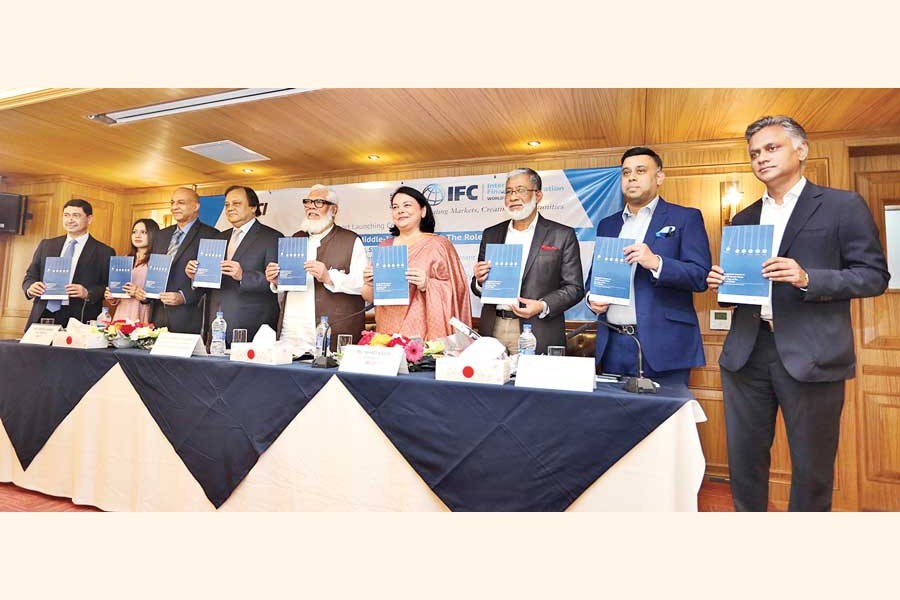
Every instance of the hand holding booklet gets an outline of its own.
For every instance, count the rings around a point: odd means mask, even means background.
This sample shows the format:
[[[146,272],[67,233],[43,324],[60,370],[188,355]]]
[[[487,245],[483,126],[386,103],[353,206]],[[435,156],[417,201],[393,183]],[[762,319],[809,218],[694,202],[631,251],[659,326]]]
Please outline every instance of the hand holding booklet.
[[[221,263],[225,258],[228,240],[222,239],[201,239],[198,249],[198,254],[197,259],[198,263],[193,282],[193,287],[198,288],[205,288],[220,289],[222,276],[221,269]]]
[[[45,284],[45,292],[41,295],[41,299],[46,300],[63,300],[68,299],[68,295],[65,290],[66,285],[68,285],[72,260],[71,258],[55,257],[47,257],[45,262],[42,282]]]
[[[513,304],[518,305],[518,298],[520,294],[522,266],[523,245],[517,244],[494,244],[488,243],[486,247],[484,260],[491,262],[490,270],[482,288],[481,304]]]
[[[408,268],[408,248],[404,245],[397,246],[374,246],[372,255],[374,279],[373,283],[374,305],[409,305],[409,284],[406,278],[406,272]]]
[[[307,291],[307,280],[308,274],[303,266],[307,259],[308,237],[285,237],[278,240],[278,260],[279,270],[277,283],[279,291]]]
[[[147,298],[159,299],[161,293],[166,292],[169,274],[174,256],[165,254],[151,254],[148,263],[148,268],[144,288]]]
[[[754,305],[770,305],[771,289],[771,281],[762,275],[762,266],[765,261],[774,256],[775,251],[773,247],[774,225],[747,225],[723,227],[720,260],[720,265],[724,272],[725,281],[718,289],[718,301],[723,302]]]
[[[594,254],[590,285],[590,300],[597,302],[627,306],[631,304],[631,278],[635,266],[627,263],[624,253],[624,248],[635,243],[633,239],[605,237],[597,237],[595,243]]]
[[[108,287],[113,298],[126,299],[131,297],[124,291],[123,286],[131,281],[134,256],[114,256],[110,258]]]

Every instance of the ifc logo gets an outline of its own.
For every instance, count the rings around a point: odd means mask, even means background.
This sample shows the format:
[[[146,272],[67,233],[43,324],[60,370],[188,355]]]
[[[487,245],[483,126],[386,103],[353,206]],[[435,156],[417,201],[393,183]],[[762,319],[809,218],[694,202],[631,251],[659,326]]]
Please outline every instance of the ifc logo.
[[[428,202],[432,206],[436,206],[445,200],[444,193],[440,185],[441,184],[433,183],[426,186],[423,190],[423,194]]]

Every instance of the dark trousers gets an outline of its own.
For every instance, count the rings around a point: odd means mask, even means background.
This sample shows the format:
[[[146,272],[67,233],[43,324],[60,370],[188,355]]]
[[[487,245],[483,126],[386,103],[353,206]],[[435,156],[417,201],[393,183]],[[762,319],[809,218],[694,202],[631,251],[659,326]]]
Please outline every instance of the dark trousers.
[[[601,370],[605,373],[620,375],[637,376],[638,353],[637,345],[632,338],[628,335],[610,331],[607,344],[600,361]],[[653,379],[665,379],[671,382],[678,382],[687,385],[691,369],[681,369],[665,371],[654,371],[645,360],[643,364],[643,376]],[[636,337],[640,340],[640,336],[636,333]]]
[[[840,419],[844,398],[844,381],[830,382],[803,382],[795,380],[785,369],[777,352],[773,333],[766,329],[760,329],[755,346],[745,366],[735,373],[721,368],[731,488],[735,507],[737,511],[763,511],[767,510],[770,461],[770,450],[774,439],[777,410],[781,408],[786,427],[792,465],[792,475],[789,507],[790,511],[827,511],[831,510],[835,460],[838,443]]]

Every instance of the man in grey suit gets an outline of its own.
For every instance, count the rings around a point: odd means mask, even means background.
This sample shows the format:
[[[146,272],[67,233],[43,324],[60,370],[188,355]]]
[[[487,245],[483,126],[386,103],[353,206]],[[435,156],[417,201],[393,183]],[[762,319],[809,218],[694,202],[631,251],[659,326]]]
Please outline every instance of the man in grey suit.
[[[273,330],[277,327],[278,307],[276,297],[271,291],[265,277],[265,268],[268,263],[277,261],[278,238],[282,237],[280,232],[259,222],[257,218],[261,214],[259,198],[252,188],[241,186],[231,186],[226,190],[224,208],[226,217],[233,227],[219,234],[217,238],[228,240],[225,259],[222,263],[222,281],[220,289],[210,291],[207,298],[208,323],[214,320],[216,311],[222,311],[227,324],[227,344],[231,344],[232,330],[237,329],[246,329],[250,340],[262,324],[268,324]],[[185,273],[192,280],[197,271],[197,260],[191,260],[186,264]]]
[[[522,279],[518,305],[482,305],[479,330],[482,335],[494,337],[504,343],[511,354],[517,352],[517,341],[524,323],[530,323],[536,339],[536,353],[544,353],[548,345],[566,345],[564,312],[579,302],[584,296],[584,284],[579,245],[573,228],[539,216],[537,208],[543,198],[541,178],[538,173],[528,167],[510,172],[507,178],[504,197],[507,214],[512,218],[484,230],[471,284],[472,290],[478,297],[492,265],[484,260],[487,243],[521,244],[524,248]]]
[[[865,201],[856,193],[813,185],[803,177],[803,165],[809,153],[806,133],[800,124],[786,116],[767,116],[751,124],[745,132],[753,172],[766,186],[765,196],[735,216],[732,225],[774,224],[777,256],[764,262],[762,274],[772,282],[771,305],[737,305],[720,359],[732,495],[737,510],[763,511],[767,510],[770,455],[778,407],[783,413],[793,465],[789,510],[826,511],[831,509],[834,471],[845,380],[855,376],[855,361],[850,314],[850,299],[883,294],[890,278],[877,229]],[[715,264],[706,281],[715,290],[724,280],[724,271]]]
[[[194,290],[185,272],[186,264],[197,257],[200,240],[216,238],[220,234],[218,230],[205,224],[199,220],[200,200],[198,194],[190,188],[180,187],[175,190],[170,201],[171,209],[175,224],[163,229],[155,236],[152,253],[173,255],[173,261],[166,289],[157,300],[149,300],[152,304],[152,314],[151,321],[158,327],[167,327],[170,331],[182,333],[201,333],[204,319],[202,302],[203,290]]]

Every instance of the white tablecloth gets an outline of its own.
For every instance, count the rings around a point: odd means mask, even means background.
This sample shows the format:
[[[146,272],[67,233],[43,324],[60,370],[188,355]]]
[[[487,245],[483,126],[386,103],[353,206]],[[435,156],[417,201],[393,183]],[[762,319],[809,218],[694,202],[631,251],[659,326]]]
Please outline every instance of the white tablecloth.
[[[27,470],[23,473],[5,430],[0,426],[0,481],[113,511],[210,511],[215,510],[151,416],[119,366],[115,365],[84,397],[53,434]],[[426,485],[338,379],[334,376],[292,421],[219,511],[357,511],[448,511],[447,507]],[[706,420],[698,402],[687,403],[594,482],[567,510],[574,511],[697,511],[697,493],[706,467],[695,424]]]

